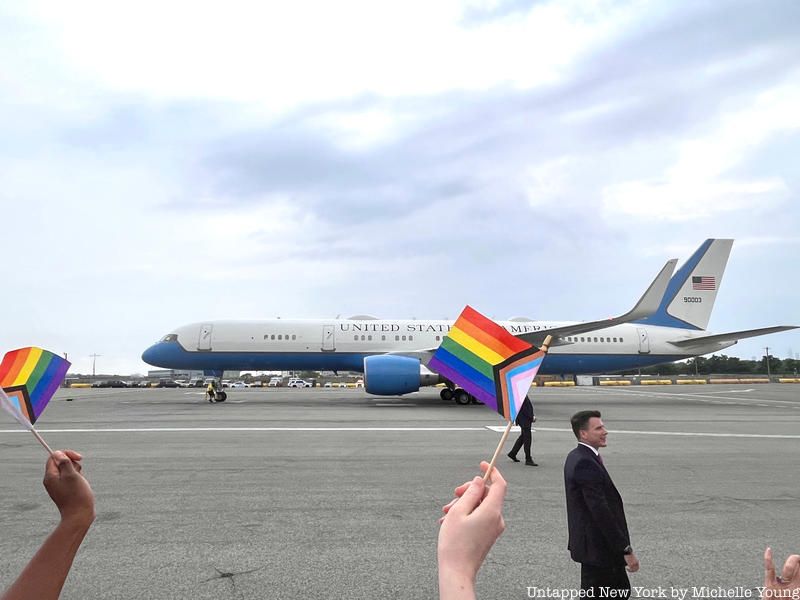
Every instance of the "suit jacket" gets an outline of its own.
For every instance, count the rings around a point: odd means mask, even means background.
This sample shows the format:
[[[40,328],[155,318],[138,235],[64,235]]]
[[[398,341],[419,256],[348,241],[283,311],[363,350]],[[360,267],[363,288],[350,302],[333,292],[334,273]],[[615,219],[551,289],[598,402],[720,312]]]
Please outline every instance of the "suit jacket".
[[[531,427],[534,417],[533,406],[528,396],[526,396],[517,415],[515,422],[521,427]]]
[[[622,499],[605,468],[591,449],[580,443],[567,457],[564,467],[565,484],[569,537],[568,548],[574,561],[595,566],[621,566],[625,564],[623,551],[630,543]]]

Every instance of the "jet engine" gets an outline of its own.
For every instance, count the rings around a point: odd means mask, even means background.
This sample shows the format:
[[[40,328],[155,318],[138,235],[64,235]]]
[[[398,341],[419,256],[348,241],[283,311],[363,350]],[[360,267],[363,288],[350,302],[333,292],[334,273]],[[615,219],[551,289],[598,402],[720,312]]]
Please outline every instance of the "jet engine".
[[[364,362],[364,379],[365,389],[368,393],[378,395],[400,395],[418,391],[421,385],[434,385],[440,381],[439,375],[433,373],[421,364],[420,359],[396,355],[376,355],[365,357]]]

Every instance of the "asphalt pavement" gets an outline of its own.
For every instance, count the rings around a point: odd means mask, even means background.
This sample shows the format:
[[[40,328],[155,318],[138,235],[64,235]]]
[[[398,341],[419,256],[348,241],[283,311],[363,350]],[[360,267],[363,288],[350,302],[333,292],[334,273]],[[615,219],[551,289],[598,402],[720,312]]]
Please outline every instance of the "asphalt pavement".
[[[489,458],[499,439],[500,418],[482,406],[445,403],[431,390],[399,398],[372,397],[357,389],[232,389],[225,404],[208,404],[201,389],[60,390],[37,426],[52,447],[80,449],[97,499],[98,518],[79,553],[62,599],[319,599],[435,598],[437,520],[454,487],[476,474],[478,461]],[[532,395],[538,420],[534,434],[535,468],[501,458],[499,466],[510,485],[505,510],[507,529],[489,555],[478,578],[479,599],[527,599],[538,590],[576,589],[580,570],[568,557],[562,468],[565,456],[575,445],[568,418],[579,409],[598,408],[611,432],[603,459],[625,501],[632,541],[643,568],[630,578],[640,598],[659,591],[688,590],[687,599],[737,587],[740,598],[761,584],[763,548],[771,544],[779,561],[800,549],[800,494],[797,463],[800,446],[800,385],[768,385],[537,389]],[[55,523],[57,512],[41,486],[45,454],[31,437],[8,419],[0,422],[0,525],[0,589],[13,580]]]

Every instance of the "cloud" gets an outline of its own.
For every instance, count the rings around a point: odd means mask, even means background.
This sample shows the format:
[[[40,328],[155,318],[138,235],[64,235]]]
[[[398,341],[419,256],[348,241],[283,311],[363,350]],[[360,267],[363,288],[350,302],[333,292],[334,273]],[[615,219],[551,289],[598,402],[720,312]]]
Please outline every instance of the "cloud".
[[[721,114],[716,125],[702,137],[681,141],[677,149],[677,160],[665,172],[661,181],[631,181],[612,184],[603,190],[605,210],[615,215],[654,219],[684,220],[712,218],[721,212],[750,211],[756,206],[759,211],[775,210],[778,204],[789,198],[789,188],[781,178],[752,178],[737,180],[728,178],[727,174],[772,137],[800,129],[800,119],[795,108],[800,100],[800,84],[786,84],[757,94],[751,105],[746,108]]]

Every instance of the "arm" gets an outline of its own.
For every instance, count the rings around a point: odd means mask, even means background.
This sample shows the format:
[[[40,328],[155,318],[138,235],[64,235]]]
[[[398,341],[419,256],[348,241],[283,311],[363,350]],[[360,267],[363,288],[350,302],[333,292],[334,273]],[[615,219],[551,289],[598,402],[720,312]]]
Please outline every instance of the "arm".
[[[455,489],[456,498],[443,508],[445,515],[440,521],[441,525],[438,541],[439,587],[440,600],[470,600],[475,598],[475,577],[485,557],[505,527],[502,515],[502,507],[506,491],[506,482],[495,467],[491,476],[491,485],[486,486],[479,476]],[[481,470],[485,472],[489,463],[481,462]]]
[[[78,549],[95,517],[93,493],[87,481],[81,473],[81,454],[68,450],[55,452],[47,461],[44,480],[45,488],[61,513],[61,520],[10,588],[5,592],[0,600],[56,600],[59,596]]]

